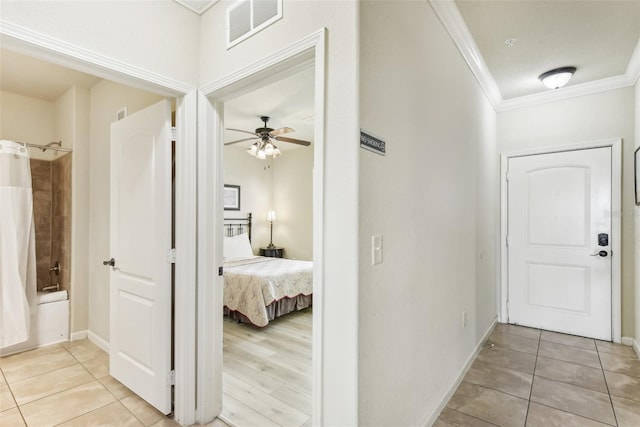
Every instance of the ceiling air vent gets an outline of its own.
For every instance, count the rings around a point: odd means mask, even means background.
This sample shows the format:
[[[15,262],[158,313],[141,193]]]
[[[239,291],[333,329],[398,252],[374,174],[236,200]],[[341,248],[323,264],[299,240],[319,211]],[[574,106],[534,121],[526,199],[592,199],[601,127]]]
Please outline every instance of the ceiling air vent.
[[[282,18],[282,0],[239,0],[227,8],[227,48],[230,48]]]

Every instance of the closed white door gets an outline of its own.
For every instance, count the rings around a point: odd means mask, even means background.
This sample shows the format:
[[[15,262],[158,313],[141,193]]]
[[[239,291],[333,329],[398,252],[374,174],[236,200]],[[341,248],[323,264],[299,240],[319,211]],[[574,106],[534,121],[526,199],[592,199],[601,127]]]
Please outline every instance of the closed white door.
[[[163,413],[171,413],[171,265],[167,255],[171,247],[171,109],[169,101],[164,100],[112,124],[111,129],[111,182],[110,237],[111,253],[115,264],[110,272],[110,374]]]
[[[511,323],[606,340],[612,340],[612,321],[611,202],[611,147],[509,158],[508,169],[508,317]]]

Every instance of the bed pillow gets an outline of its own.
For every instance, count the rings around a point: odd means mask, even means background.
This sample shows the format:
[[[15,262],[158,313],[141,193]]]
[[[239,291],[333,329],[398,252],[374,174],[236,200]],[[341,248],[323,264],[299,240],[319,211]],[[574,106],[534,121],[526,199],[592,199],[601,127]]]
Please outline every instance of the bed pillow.
[[[225,260],[238,259],[247,259],[253,257],[253,253],[248,237],[248,233],[244,233],[231,237],[224,237],[224,241],[223,252]]]

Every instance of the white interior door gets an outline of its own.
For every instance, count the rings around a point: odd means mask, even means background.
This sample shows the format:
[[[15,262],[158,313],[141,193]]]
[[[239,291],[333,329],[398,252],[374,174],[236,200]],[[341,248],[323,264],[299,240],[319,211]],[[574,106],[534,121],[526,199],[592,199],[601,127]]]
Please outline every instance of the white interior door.
[[[110,241],[112,258],[115,262],[110,274],[110,374],[166,415],[171,412],[171,266],[167,254],[171,247],[171,107],[168,100],[164,100],[111,125],[111,178]]]
[[[509,158],[508,170],[508,319],[511,323],[606,340],[612,340],[611,196],[612,186],[611,163],[611,147],[599,148]],[[602,240],[605,234],[610,242],[599,241],[599,235]]]

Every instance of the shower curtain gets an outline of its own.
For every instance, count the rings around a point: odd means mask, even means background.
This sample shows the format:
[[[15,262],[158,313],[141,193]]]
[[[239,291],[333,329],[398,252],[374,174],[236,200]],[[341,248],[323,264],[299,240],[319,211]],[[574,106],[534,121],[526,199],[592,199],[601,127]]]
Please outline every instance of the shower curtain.
[[[0,348],[26,341],[29,337],[31,317],[31,313],[35,313],[36,289],[36,268],[35,233],[30,165],[28,149],[21,145],[12,141],[0,140],[0,310]]]

